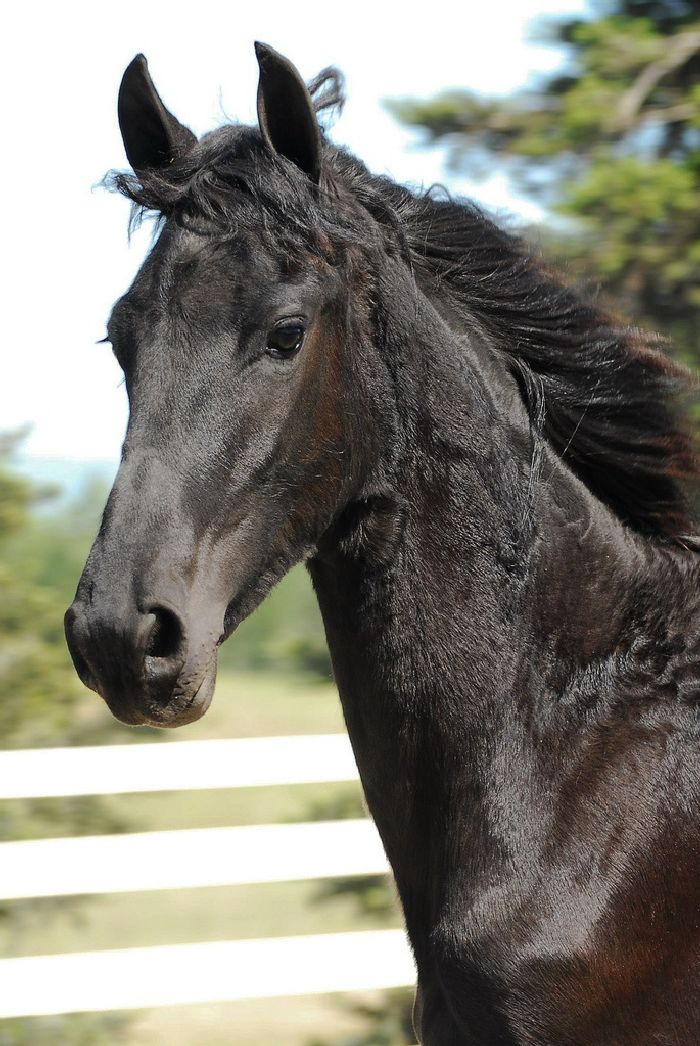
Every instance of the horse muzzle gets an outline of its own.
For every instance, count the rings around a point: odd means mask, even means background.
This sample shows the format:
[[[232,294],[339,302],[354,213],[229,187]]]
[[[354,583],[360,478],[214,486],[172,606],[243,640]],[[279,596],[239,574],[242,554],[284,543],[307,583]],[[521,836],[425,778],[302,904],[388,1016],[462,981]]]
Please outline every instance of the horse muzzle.
[[[80,592],[64,617],[67,643],[77,674],[85,685],[101,695],[116,718],[127,724],[175,727],[195,721],[205,713],[212,699],[216,677],[216,658],[219,635],[196,635],[173,605],[160,600],[145,600],[142,607],[101,610],[91,601],[80,596]]]

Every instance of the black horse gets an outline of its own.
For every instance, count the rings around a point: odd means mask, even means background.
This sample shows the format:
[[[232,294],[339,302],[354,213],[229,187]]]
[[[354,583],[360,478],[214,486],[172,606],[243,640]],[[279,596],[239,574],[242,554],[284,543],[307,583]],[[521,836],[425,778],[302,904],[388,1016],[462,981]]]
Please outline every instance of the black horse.
[[[132,174],[114,175],[116,187],[138,206],[160,214],[161,234],[129,291],[113,308],[108,335],[126,377],[131,412],[121,467],[66,623],[77,672],[123,722],[176,726],[201,717],[213,696],[217,648],[295,562],[306,561],[319,599],[343,705],[367,800],[393,868],[418,969],[417,1027],[423,1044],[639,1045],[700,1043],[700,561],[681,481],[694,472],[694,454],[675,404],[686,375],[660,353],[652,337],[622,325],[559,280],[517,240],[470,205],[406,191],[323,138],[316,114],[339,97],[338,75],[328,70],[307,89],[291,63],[260,44],[259,129],[226,125],[199,140],[164,107],[141,55],[125,70],[118,114]]]

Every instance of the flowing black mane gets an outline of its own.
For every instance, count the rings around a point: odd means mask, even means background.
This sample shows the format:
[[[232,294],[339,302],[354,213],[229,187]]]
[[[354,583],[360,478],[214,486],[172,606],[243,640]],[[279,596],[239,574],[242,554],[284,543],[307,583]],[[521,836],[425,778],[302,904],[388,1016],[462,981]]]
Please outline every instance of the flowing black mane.
[[[430,295],[448,297],[452,312],[469,324],[477,320],[506,358],[521,387],[532,421],[535,441],[546,439],[585,484],[627,524],[645,534],[680,541],[695,529],[688,507],[687,483],[696,477],[696,461],[691,436],[683,415],[682,394],[690,386],[689,374],[660,351],[660,337],[616,321],[591,299],[564,284],[523,240],[498,226],[473,203],[436,198],[433,192],[418,194],[385,178],[371,175],[359,160],[327,143],[324,147],[324,176],[318,191],[286,159],[269,154],[256,130],[228,125],[204,137],[190,152],[167,167],[140,175],[113,174],[108,183],[135,203],[137,216],[146,211],[192,223],[203,222],[227,237],[246,227],[246,210],[268,236],[292,254],[301,246],[326,255],[329,239],[335,248],[376,245],[376,226],[367,219],[368,211],[383,232],[383,247],[402,253]],[[343,103],[337,74],[327,69],[313,83],[317,111]]]

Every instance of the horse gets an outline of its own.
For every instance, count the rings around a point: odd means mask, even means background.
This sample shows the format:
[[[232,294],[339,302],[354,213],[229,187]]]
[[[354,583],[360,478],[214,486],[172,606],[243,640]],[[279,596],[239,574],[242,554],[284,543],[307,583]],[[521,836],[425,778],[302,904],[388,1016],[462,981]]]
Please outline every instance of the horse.
[[[416,1032],[424,1046],[667,1046],[700,1042],[700,547],[687,494],[697,463],[684,413],[688,375],[665,355],[658,338],[633,328],[553,271],[535,250],[472,204],[439,191],[416,192],[374,174],[322,131],[323,113],[343,98],[340,75],[328,68],[307,87],[290,60],[259,43],[258,128],[228,124],[198,138],[164,106],[141,54],[127,68],[119,90],[118,117],[131,172],[112,172],[110,185],[161,224],[149,255],[109,319],[108,338],[125,375],[130,414],[119,470],[65,626],[77,673],[124,723],[176,727],[203,716],[213,695],[218,647],[294,564],[306,563],[320,606],[341,700],[367,803],[391,864],[417,969]]]

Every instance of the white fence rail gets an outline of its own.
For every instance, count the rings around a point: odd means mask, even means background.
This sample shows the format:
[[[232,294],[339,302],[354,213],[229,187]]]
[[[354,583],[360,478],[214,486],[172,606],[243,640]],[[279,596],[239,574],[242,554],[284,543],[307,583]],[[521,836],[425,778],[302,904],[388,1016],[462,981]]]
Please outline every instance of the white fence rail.
[[[412,984],[415,978],[414,964],[402,930],[388,930],[260,940],[230,941],[119,950],[0,961],[0,1017],[30,1016],[245,999],[396,987]]]
[[[347,781],[359,777],[348,737],[334,734],[237,739],[8,751],[0,752],[0,799],[29,798],[222,788],[252,787]]]
[[[396,987],[414,983],[415,967],[403,931],[389,930],[260,940],[225,941],[0,960],[0,1018],[56,1014]],[[389,871],[376,828],[366,819],[283,825],[264,825],[0,843],[0,898],[4,899],[191,887],[375,874]],[[344,735],[306,736],[0,752],[0,799],[334,782],[358,778],[349,742]]]
[[[152,832],[138,834],[24,841],[0,844],[0,899],[8,899],[230,885],[379,874],[390,871],[375,827],[369,820],[347,820],[343,821]]]

